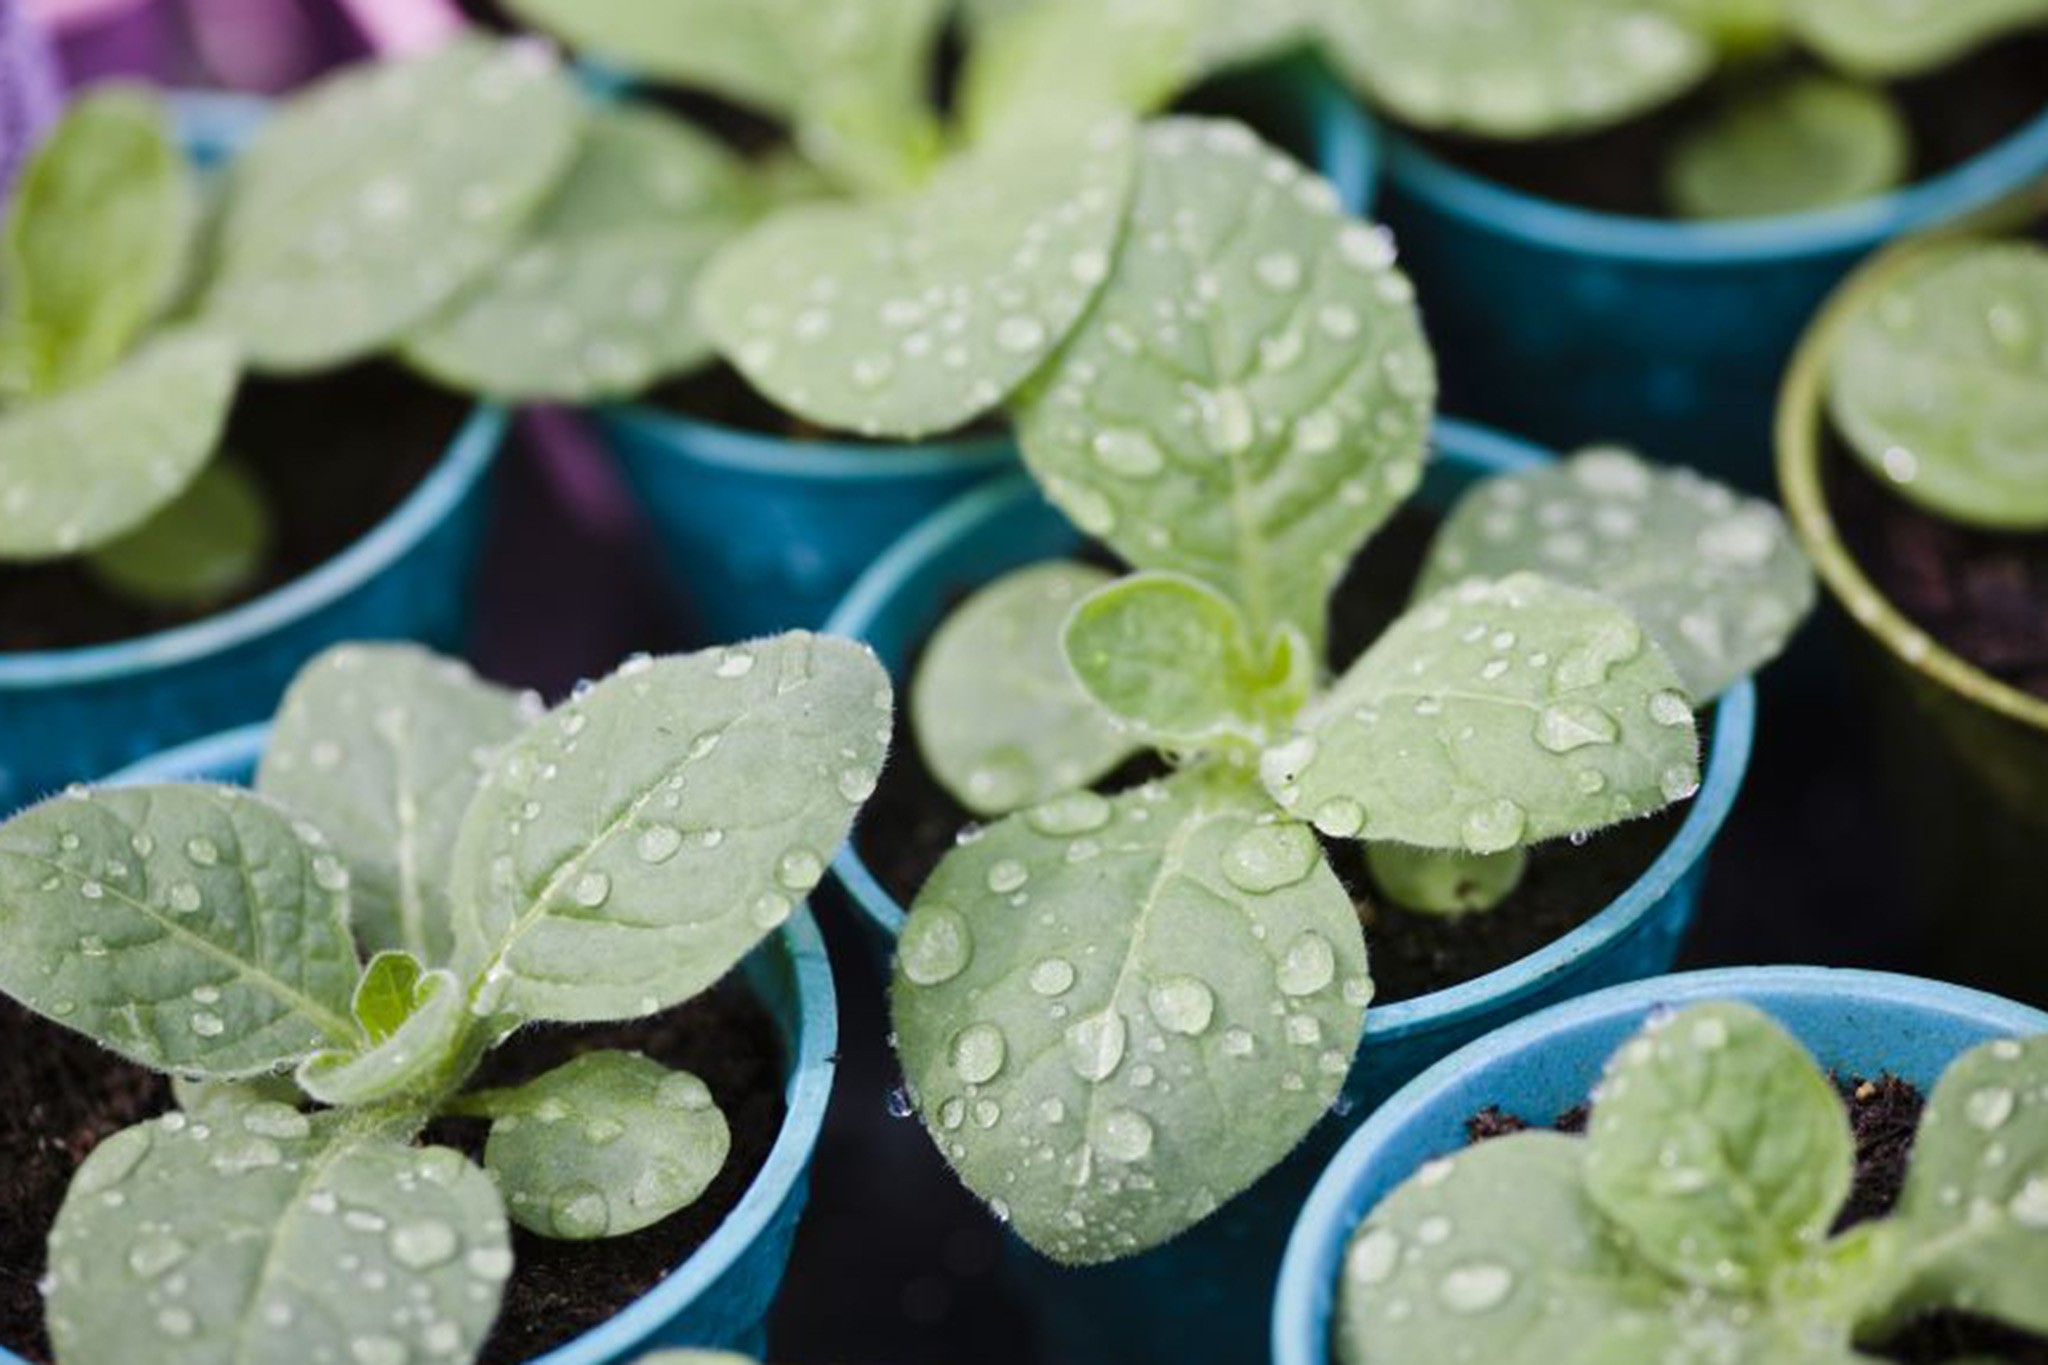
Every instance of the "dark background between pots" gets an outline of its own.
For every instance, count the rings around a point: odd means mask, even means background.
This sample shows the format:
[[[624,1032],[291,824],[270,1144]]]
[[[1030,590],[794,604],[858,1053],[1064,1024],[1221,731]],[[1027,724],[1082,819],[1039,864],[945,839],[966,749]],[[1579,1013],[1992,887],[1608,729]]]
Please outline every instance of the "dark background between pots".
[[[998,1275],[1002,1234],[957,1183],[914,1120],[891,1117],[887,1100],[900,1078],[886,1046],[881,977],[846,908],[827,895],[816,908],[833,953],[841,1004],[842,1065],[814,1175],[811,1201],[773,1325],[775,1365],[1058,1365],[1036,1342],[1033,1324]],[[1800,963],[1916,971],[1931,927],[1917,914],[1872,768],[1871,724],[1839,666],[1842,623],[1823,616],[1764,682],[1757,748],[1747,784],[1716,849],[1706,896],[1682,965]],[[559,697],[578,677],[602,675],[625,653],[701,644],[671,603],[643,536],[615,503],[601,496],[566,514],[555,473],[521,443],[508,453],[499,482],[500,512],[484,575],[474,653],[485,674]],[[2043,888],[2012,888],[2014,912],[2043,900]]]

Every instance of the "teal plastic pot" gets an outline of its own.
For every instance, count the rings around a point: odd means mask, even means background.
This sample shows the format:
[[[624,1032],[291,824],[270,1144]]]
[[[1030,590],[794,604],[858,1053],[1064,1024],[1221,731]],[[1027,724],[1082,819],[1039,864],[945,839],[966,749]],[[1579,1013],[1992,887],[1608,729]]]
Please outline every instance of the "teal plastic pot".
[[[11,811],[70,781],[92,778],[177,743],[267,716],[288,682],[307,659],[332,643],[354,638],[408,638],[450,647],[460,643],[486,515],[486,475],[504,439],[508,418],[498,407],[474,409],[434,469],[382,523],[327,563],[259,598],[185,626],[114,644],[69,650],[0,654],[0,813]],[[223,163],[263,117],[264,102],[240,96],[179,96],[177,113],[194,161],[208,168]]]
[[[1335,1113],[1284,1164],[1201,1226],[1169,1245],[1124,1263],[1081,1270],[1059,1270],[1021,1247],[1013,1261],[1064,1365],[1181,1365],[1190,1360],[1252,1362],[1264,1348],[1270,1291],[1289,1229],[1316,1173],[1352,1125],[1412,1077],[1469,1041],[1547,1005],[1669,970],[1696,908],[1709,850],[1742,785],[1754,733],[1756,696],[1746,681],[1720,701],[1701,790],[1669,845],[1637,881],[1598,915],[1534,954],[1457,987],[1368,1011],[1364,1040]],[[963,594],[1029,563],[1071,554],[1081,546],[1080,534],[1021,477],[973,493],[918,527],[864,576],[825,628],[870,642],[901,684],[918,648]],[[1460,422],[1444,421],[1420,496],[1426,504],[1444,509],[1472,482],[1551,458],[1529,445]],[[835,863],[835,876],[886,953],[906,915],[849,844]]]
[[[1656,1011],[1710,1001],[1742,1000],[1765,1011],[1798,1038],[1826,1069],[1868,1077],[1889,1071],[1926,1090],[1958,1055],[1989,1040],[2048,1033],[2048,1014],[1988,994],[1910,976],[1805,967],[1722,969],[1678,975],[1609,989],[1534,1015],[1466,1047],[1421,1075],[1381,1107],[1345,1144],[1304,1205],[1287,1251],[1272,1312],[1271,1346],[1274,1365],[1329,1365],[1331,1316],[1345,1249],[1354,1230],[1380,1201],[1429,1160],[1456,1153],[1467,1145],[1463,1122],[1488,1105],[1544,1120],[1587,1100],[1608,1057]]]
[[[1443,373],[1446,409],[1565,448],[1596,441],[1630,441],[1658,460],[1687,463],[1760,492],[1770,485],[1772,415],[1777,382],[1807,320],[1838,280],[1866,253],[1900,235],[1954,220],[1995,201],[2048,170],[2048,110],[1978,158],[1908,188],[1841,209],[1732,223],[1696,223],[1612,215],[1542,200],[1459,169],[1406,138],[1388,139],[1383,212],[1400,243],[1404,268],[1415,281]]]
[[[903,444],[795,440],[722,425],[642,403],[597,408],[594,422],[619,461],[655,534],[671,577],[709,639],[734,639],[820,623],[861,573],[907,530],[966,491],[1016,467],[1017,453],[1009,436]],[[1244,111],[1273,137],[1302,148],[1309,164],[1324,166],[1345,205],[1358,212],[1367,203],[1378,165],[1375,129],[1316,66],[1292,62],[1277,73],[1221,92],[1219,104]]]
[[[604,1324],[531,1361],[532,1365],[625,1365],[660,1347],[728,1348],[758,1357],[765,1355],[768,1312],[782,1281],[808,1191],[810,1170],[830,1096],[838,1042],[836,993],[823,941],[807,908],[800,911],[740,966],[742,978],[774,1020],[784,1053],[786,1116],[763,1168],[715,1233],[653,1289]],[[203,780],[244,784],[250,779],[267,740],[268,725],[252,725],[188,744],[128,769],[110,780],[119,783]],[[0,1347],[0,1365],[26,1364]]]

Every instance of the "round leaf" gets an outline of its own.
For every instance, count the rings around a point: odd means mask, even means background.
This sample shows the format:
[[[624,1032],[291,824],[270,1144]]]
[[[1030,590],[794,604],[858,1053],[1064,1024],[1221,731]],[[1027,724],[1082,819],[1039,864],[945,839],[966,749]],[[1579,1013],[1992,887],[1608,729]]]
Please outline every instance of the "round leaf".
[[[1777,656],[1816,602],[1815,577],[1778,508],[1765,500],[1744,497],[1687,469],[1660,469],[1623,450],[1605,447],[1577,453],[1561,464],[1489,479],[1464,496],[1434,541],[1416,592],[1419,600],[1469,577],[1497,577],[1524,570],[1607,596],[1624,607],[1646,628],[1675,666],[1694,704],[1703,705]]]
[[[1296,739],[1267,751],[1260,770],[1275,799],[1331,835],[1488,855],[1649,813],[1698,790],[1699,764],[1694,720],[1674,669],[1628,614],[1605,599],[1519,573],[1501,581],[1470,580],[1408,610],[1313,709]]]
[[[981,815],[1003,814],[1090,784],[1129,758],[1137,746],[1081,688],[1066,663],[1061,634],[1077,602],[1112,579],[1108,573],[1087,565],[1056,562],[1029,566],[981,590],[952,613],[932,637],[913,681],[910,698],[912,727],[921,756],[940,784],[967,808]]]
[[[1906,182],[1912,166],[1911,131],[1903,113],[1883,89],[1827,76],[1803,74],[1740,93],[1676,144],[1666,174],[1666,194],[1679,215],[1705,219],[1761,217],[1823,209],[1866,200]]]
[[[1869,0],[1787,0],[1788,20],[1800,39],[1834,65],[1865,76],[1891,78],[1935,70],[2006,34],[2048,22],[2048,0],[1954,0],[1886,6],[1881,16],[1873,15]]]
[[[923,1121],[961,1178],[1031,1245],[1064,1264],[1096,1263],[1140,1253],[1187,1229],[1274,1166],[1301,1140],[1338,1094],[1357,1046],[1371,986],[1355,910],[1306,827],[1276,820],[1264,797],[1226,774],[1195,771],[1106,800],[1084,792],[1006,819],[947,855],[921,893],[900,939],[891,1012],[906,1075]]]
[[[698,312],[720,348],[757,387],[788,410],[816,423],[874,437],[913,438],[960,428],[998,405],[1058,347],[1099,291],[1120,237],[1134,162],[1131,137],[1118,125],[1104,125],[1086,138],[1047,145],[1032,140],[975,152],[950,162],[917,193],[872,203],[800,205],[774,216],[722,253],[701,281]]]
[[[437,312],[502,258],[569,165],[576,148],[581,116],[578,93],[543,47],[464,37],[427,55],[347,70],[289,102],[236,160],[217,236],[214,275],[201,307],[208,320],[239,340],[255,369],[288,374],[330,368],[383,349]]]
[[[1325,599],[1360,545],[1417,484],[1436,384],[1408,281],[1392,268],[1393,249],[1386,235],[1341,214],[1328,185],[1232,122],[1175,118],[1148,127],[1126,243],[1101,298],[1069,343],[1018,400],[1019,438],[1029,468],[1076,524],[1140,567],[1185,573],[1226,593],[1241,605],[1256,637],[1290,623],[1312,641],[1322,637]]]
[[[270,552],[273,530],[262,492],[245,471],[230,462],[217,461],[205,467],[186,489],[139,527],[95,550],[87,561],[93,574],[117,593],[133,601],[200,607],[222,601],[249,587],[260,573]]]
[[[2048,248],[2033,243],[1965,243],[1930,251],[1866,294],[1840,334],[1831,363],[1830,410],[1835,423],[1862,461],[1902,495],[1932,512],[1970,524],[2012,531],[2048,527]]]
[[[1493,910],[1510,896],[1520,884],[1528,863],[1527,851],[1519,847],[1485,855],[1415,848],[1398,844],[1378,843],[1367,846],[1366,854],[1373,881],[1385,895],[1404,908],[1426,914],[1457,915]]]

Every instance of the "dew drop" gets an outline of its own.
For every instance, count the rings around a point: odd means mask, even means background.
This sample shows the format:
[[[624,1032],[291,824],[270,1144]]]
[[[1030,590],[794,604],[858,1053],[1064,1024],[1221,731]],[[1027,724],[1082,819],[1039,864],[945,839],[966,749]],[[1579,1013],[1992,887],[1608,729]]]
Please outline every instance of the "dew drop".
[[[1049,997],[1063,994],[1073,986],[1077,974],[1072,963],[1063,958],[1050,957],[1041,960],[1033,967],[1029,975],[1029,983],[1034,993]]]
[[[1619,736],[1619,728],[1613,717],[1598,707],[1586,702],[1568,700],[1547,705],[1538,716],[1534,737],[1543,748],[1553,753],[1564,753],[1590,746],[1612,744]]]
[[[977,1023],[966,1028],[955,1038],[952,1053],[955,1070],[967,1084],[978,1085],[990,1081],[1001,1071],[1006,1055],[1006,1041],[1001,1031],[991,1023]]]
[[[649,864],[658,864],[666,861],[678,852],[683,842],[681,832],[669,826],[655,825],[642,830],[636,842],[636,851],[641,860]]]
[[[1205,982],[1190,976],[1178,976],[1163,980],[1153,986],[1147,996],[1148,1007],[1160,1026],[1169,1032],[1189,1036],[1196,1036],[1206,1031],[1212,1022],[1215,1002],[1213,991]]]
[[[1523,808],[1510,799],[1500,798],[1473,806],[1466,813],[1461,825],[1460,836],[1467,850],[1478,855],[1503,852],[1519,845],[1526,828],[1527,816]]]
[[[998,894],[1008,894],[1022,888],[1029,879],[1028,869],[1018,860],[1005,858],[991,865],[986,877],[986,885],[991,892]]]
[[[1676,728],[1688,725],[1692,722],[1692,710],[1685,697],[1675,691],[1663,690],[1652,694],[1648,704],[1649,715],[1656,724],[1669,728]]]
[[[823,864],[816,854],[807,849],[795,848],[784,853],[777,863],[776,877],[779,884],[793,892],[805,892],[815,887],[823,877]]]
[[[1350,797],[1332,797],[1320,804],[1312,814],[1312,821],[1320,832],[1334,838],[1348,838],[1356,836],[1365,826],[1366,812],[1362,804]]]
[[[1352,1244],[1346,1259],[1346,1273],[1354,1282],[1364,1285],[1377,1285],[1389,1279],[1397,1266],[1402,1246],[1398,1235],[1384,1228],[1372,1228]]]
[[[1101,1155],[1111,1160],[1127,1164],[1144,1160],[1151,1153],[1155,1138],[1153,1124],[1142,1115],[1130,1109],[1115,1109],[1105,1113],[1095,1126],[1091,1140]]]
[[[573,895],[577,904],[586,908],[595,908],[603,905],[609,897],[611,889],[611,878],[600,870],[583,873],[574,886]]]
[[[901,936],[898,952],[899,964],[906,978],[919,986],[934,986],[955,978],[970,962],[972,954],[972,935],[967,923],[958,912],[942,905],[919,908],[909,919]]]
[[[655,1103],[660,1107],[687,1112],[699,1112],[710,1107],[713,1101],[709,1088],[701,1079],[689,1073],[677,1072],[664,1077],[656,1086]]]
[[[1038,832],[1055,837],[1078,835],[1099,829],[1110,820],[1111,808],[1108,800],[1093,792],[1084,790],[1056,797],[1030,809],[1026,815],[1026,822]]]
[[[610,1211],[604,1196],[591,1185],[573,1185],[557,1194],[550,1203],[550,1212],[554,1229],[559,1236],[573,1240],[586,1240],[604,1236],[610,1225]]]
[[[2010,1089],[2003,1087],[1987,1087],[1974,1092],[1966,1099],[1964,1108],[1965,1116],[1972,1125],[1986,1132],[1995,1131],[2004,1125],[2014,1111],[2016,1098]]]
[[[1335,953],[1329,941],[1317,933],[1310,931],[1302,934],[1289,945],[1276,971],[1276,981],[1281,991],[1290,996],[1306,996],[1326,989],[1335,978]]]
[[[217,865],[220,859],[219,847],[211,840],[203,836],[195,836],[185,843],[185,854],[189,861],[198,866],[209,867]]]
[[[416,1270],[425,1270],[453,1260],[460,1248],[460,1240],[452,1227],[440,1221],[429,1220],[402,1224],[393,1230],[390,1237],[390,1250],[395,1259],[407,1267]]]
[[[1076,1021],[1066,1031],[1064,1037],[1068,1059],[1073,1070],[1086,1081],[1103,1081],[1115,1072],[1125,1052],[1126,1026],[1120,1013],[1112,1008]]]
[[[1224,876],[1238,889],[1254,894],[1266,894],[1301,882],[1315,867],[1321,855],[1313,834],[1301,824],[1254,824],[1230,843],[1223,856]]]

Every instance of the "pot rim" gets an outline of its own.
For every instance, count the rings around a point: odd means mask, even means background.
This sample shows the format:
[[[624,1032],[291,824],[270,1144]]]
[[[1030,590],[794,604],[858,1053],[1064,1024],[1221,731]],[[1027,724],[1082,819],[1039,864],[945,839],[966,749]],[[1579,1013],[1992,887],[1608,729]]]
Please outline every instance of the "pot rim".
[[[1363,1045],[1385,1044],[1445,1027],[1539,991],[1569,967],[1634,931],[1688,870],[1707,855],[1742,786],[1753,746],[1757,703],[1753,680],[1744,679],[1721,697],[1701,787],[1680,826],[1650,866],[1599,913],[1535,951],[1480,976],[1422,996],[1367,1010]],[[906,583],[923,573],[935,555],[950,545],[986,534],[992,522],[1038,491],[1026,476],[1013,477],[967,493],[916,526],[864,573],[822,629],[862,640]],[[1434,432],[1438,458],[1465,461],[1487,475],[1531,467],[1554,458],[1534,445],[1461,421],[1439,418]],[[833,873],[863,917],[893,942],[907,914],[880,883],[851,839],[834,860]]]

